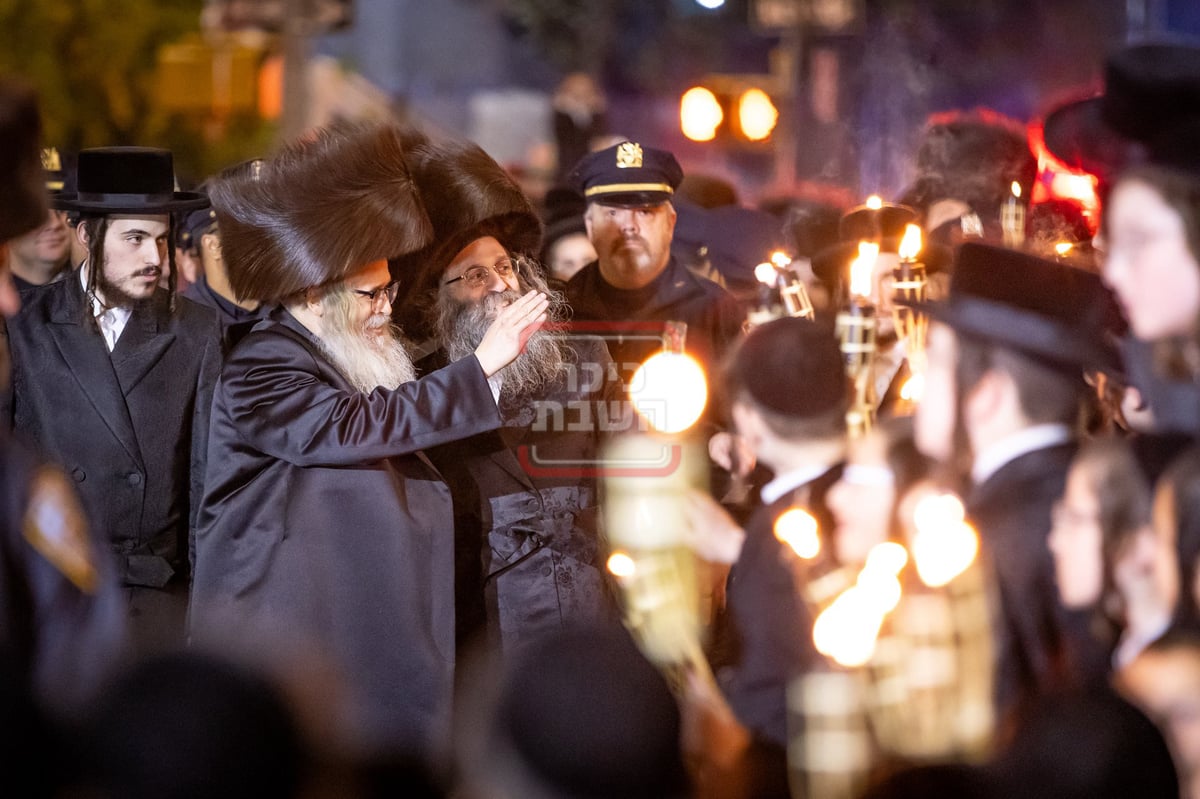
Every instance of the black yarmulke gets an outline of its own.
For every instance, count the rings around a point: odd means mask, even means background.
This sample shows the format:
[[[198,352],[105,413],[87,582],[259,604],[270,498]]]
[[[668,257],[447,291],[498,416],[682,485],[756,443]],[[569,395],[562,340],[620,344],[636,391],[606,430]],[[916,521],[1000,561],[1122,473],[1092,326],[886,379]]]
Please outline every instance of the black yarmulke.
[[[847,400],[847,387],[843,361],[838,342],[831,326],[824,320],[813,321],[799,318],[786,318],[770,322],[751,331],[732,354],[729,369],[729,379],[734,390],[744,390],[756,403],[773,412],[799,419],[817,417],[843,408]]]

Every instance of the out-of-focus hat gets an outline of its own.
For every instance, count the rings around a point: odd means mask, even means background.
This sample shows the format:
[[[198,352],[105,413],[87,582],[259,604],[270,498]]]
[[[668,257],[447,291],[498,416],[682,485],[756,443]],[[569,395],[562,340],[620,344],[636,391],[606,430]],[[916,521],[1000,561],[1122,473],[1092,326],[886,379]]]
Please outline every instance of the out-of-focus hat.
[[[922,309],[961,334],[988,341],[1067,369],[1114,368],[1116,350],[1108,344],[1108,327],[1113,311],[1113,298],[1096,274],[1008,248],[966,242],[958,250],[946,300],[922,304]]]
[[[41,124],[36,96],[31,89],[6,79],[0,79],[0,185],[4,190],[0,192],[0,242],[14,238],[38,227],[45,221],[47,211],[45,183],[39,155]]]
[[[1108,179],[1123,167],[1148,157],[1152,161],[1169,165],[1176,156],[1182,157],[1185,166],[1200,161],[1195,155],[1194,138],[1190,147],[1179,147],[1171,131],[1182,125],[1195,125],[1200,119],[1200,45],[1194,42],[1148,42],[1127,47],[1110,55],[1105,64],[1105,88],[1103,94],[1063,105],[1047,115],[1044,124],[1044,138],[1047,149],[1063,163]]]
[[[292,143],[268,161],[223,173],[209,188],[222,238],[222,250],[232,287],[239,299],[278,300],[308,288],[342,280],[374,261],[395,258],[423,248],[431,240],[432,229],[407,164],[405,146],[412,132],[393,124],[365,126],[340,126],[322,130],[313,138]]]
[[[659,204],[671,200],[683,177],[682,169],[673,155],[667,151],[649,147],[626,140],[614,146],[583,157],[567,177],[568,184],[584,197],[587,202],[618,206],[641,206]]]
[[[791,418],[813,418],[844,409],[848,395],[844,364],[837,337],[827,319],[812,320],[789,317],[775,320],[754,328],[730,354],[726,369],[728,383],[733,391],[744,390],[755,402],[770,411]]]
[[[53,207],[63,210],[99,214],[137,213],[162,214],[188,210],[208,206],[208,199],[203,193],[176,191],[172,155],[169,150],[143,147],[107,147],[80,150],[76,167],[76,190],[59,192],[51,197]]]
[[[586,227],[583,217],[587,204],[580,195],[571,189],[559,186],[552,188],[547,192],[544,202],[543,220],[545,224],[540,257],[541,262],[546,263],[550,249],[560,239],[573,234],[586,234]]]

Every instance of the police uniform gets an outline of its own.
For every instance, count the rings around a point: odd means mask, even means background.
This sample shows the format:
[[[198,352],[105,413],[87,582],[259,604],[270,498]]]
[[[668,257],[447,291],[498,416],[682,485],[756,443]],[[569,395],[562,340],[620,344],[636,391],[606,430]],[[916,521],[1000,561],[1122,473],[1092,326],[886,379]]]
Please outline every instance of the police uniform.
[[[728,345],[740,334],[744,313],[732,295],[716,284],[693,274],[672,257],[653,281],[639,289],[624,289],[613,286],[602,276],[598,260],[586,266],[569,281],[564,290],[573,310],[573,323],[580,332],[592,332],[606,339],[613,359],[627,382],[636,366],[662,347],[666,321],[677,321],[687,323],[686,350],[697,357],[712,375]],[[682,179],[682,170],[672,154],[632,142],[625,142],[582,158],[567,180],[590,203],[623,207],[642,207],[669,202]]]

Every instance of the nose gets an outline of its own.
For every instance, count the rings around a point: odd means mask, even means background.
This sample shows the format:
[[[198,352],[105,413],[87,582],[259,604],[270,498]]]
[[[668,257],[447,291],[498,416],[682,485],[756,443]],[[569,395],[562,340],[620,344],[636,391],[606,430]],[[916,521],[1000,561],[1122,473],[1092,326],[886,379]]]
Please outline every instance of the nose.
[[[638,232],[637,218],[632,209],[622,209],[617,218],[618,225],[623,232]]]
[[[487,291],[501,293],[511,288],[507,282],[493,269],[488,269]]]

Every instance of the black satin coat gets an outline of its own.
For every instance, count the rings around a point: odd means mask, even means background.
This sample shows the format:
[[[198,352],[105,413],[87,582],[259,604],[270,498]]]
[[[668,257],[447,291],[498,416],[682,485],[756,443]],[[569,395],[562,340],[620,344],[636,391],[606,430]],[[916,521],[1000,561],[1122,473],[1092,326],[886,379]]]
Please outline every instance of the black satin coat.
[[[483,571],[476,578],[477,598],[460,591],[460,607],[481,601],[481,619],[491,643],[507,649],[539,635],[568,626],[617,619],[614,598],[606,576],[597,502],[597,479],[606,425],[623,420],[624,396],[603,341],[593,338],[576,338],[571,341],[568,364],[559,378],[531,399],[500,395],[501,428],[431,450],[429,456],[448,478],[459,508],[460,541],[466,558]]]
[[[150,646],[181,638],[185,592],[182,581],[188,572],[188,537],[202,491],[210,402],[221,359],[221,335],[214,313],[179,297],[174,313],[168,311],[168,294],[160,289],[149,303],[137,306],[110,355],[87,307],[78,273],[26,293],[23,308],[8,324],[13,382],[2,413],[17,435],[58,463],[75,483],[95,531],[110,541],[125,585],[168,591],[138,592],[133,603],[156,602],[171,608],[133,618],[132,635]],[[138,620],[172,618],[178,630],[143,629]]]
[[[191,620],[194,633],[241,631],[262,642],[313,646],[336,666],[343,680],[347,723],[339,729],[357,749],[370,753],[401,750],[427,753],[441,743],[447,724],[454,665],[454,569],[452,504],[448,486],[420,450],[498,427],[500,419],[482,370],[473,356],[393,391],[378,389],[368,395],[355,390],[321,354],[314,336],[283,309],[278,309],[236,346],[223,368],[214,399],[206,489],[198,533]]]

